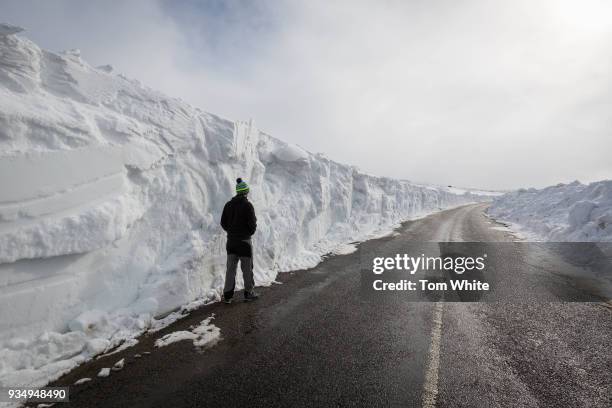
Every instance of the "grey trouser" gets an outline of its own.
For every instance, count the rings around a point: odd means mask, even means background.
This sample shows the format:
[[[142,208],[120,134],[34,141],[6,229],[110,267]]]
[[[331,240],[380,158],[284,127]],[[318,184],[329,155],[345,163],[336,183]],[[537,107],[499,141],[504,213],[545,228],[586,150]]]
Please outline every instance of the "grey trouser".
[[[253,257],[240,257],[235,254],[227,253],[227,263],[226,276],[224,288],[224,297],[230,299],[233,295],[235,287],[235,281],[238,263],[240,261],[241,268],[243,275],[245,292],[251,292],[254,288],[253,263]]]

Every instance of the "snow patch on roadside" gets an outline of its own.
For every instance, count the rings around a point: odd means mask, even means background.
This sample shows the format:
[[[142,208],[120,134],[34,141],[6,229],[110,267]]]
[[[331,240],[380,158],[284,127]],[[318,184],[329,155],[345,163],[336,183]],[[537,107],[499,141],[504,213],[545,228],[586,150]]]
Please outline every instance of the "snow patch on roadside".
[[[357,245],[355,243],[352,243],[348,244],[342,244],[337,246],[332,252],[332,254],[337,255],[347,255],[353,253],[358,250],[357,249]]]
[[[168,334],[155,341],[155,347],[160,348],[179,341],[188,340],[192,340],[195,347],[201,348],[213,346],[220,340],[221,336],[220,329],[216,326],[210,323],[213,318],[214,320],[214,314],[202,321],[198,326],[194,327],[189,331],[177,331]]]
[[[502,221],[529,240],[536,241],[604,242],[612,242],[612,180],[606,180],[585,185],[578,182],[567,184],[560,184],[542,189],[523,189],[507,194],[495,199],[488,210],[488,214],[495,219]]]
[[[135,338],[131,338],[126,340],[122,343],[122,344],[111,351],[107,353],[99,355],[97,358],[101,358],[106,357],[110,355],[116,354],[134,346],[140,342]]]

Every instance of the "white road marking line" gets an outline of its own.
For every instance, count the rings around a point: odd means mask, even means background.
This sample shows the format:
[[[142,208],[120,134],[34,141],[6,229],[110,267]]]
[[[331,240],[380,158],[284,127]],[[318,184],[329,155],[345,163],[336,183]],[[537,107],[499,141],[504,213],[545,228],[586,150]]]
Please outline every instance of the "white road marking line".
[[[436,303],[433,314],[433,324],[431,336],[431,341],[429,353],[429,359],[426,372],[423,393],[423,408],[435,408],[438,391],[438,386],[440,359],[440,349],[442,329],[442,323],[444,303],[441,301]]]

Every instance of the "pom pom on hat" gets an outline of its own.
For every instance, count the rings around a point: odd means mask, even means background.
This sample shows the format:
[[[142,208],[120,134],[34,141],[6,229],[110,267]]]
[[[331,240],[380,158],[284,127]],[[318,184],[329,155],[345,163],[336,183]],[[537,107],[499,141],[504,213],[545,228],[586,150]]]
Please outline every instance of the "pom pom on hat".
[[[241,179],[242,178],[237,178],[236,181],[236,193],[239,194],[245,194],[249,192],[249,188],[248,184]]]

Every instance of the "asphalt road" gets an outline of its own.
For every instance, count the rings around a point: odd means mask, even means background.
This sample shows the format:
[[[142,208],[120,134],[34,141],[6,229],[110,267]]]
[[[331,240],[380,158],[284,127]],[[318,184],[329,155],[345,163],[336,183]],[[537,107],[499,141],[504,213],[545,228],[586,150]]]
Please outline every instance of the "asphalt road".
[[[51,385],[68,385],[85,376],[94,380],[71,388],[71,407],[311,407],[315,406],[490,407],[612,407],[612,310],[599,293],[599,303],[567,303],[559,299],[577,299],[592,288],[573,285],[571,280],[542,271],[529,272],[531,254],[522,254],[513,246],[502,247],[493,259],[500,271],[518,259],[527,264],[519,281],[524,288],[504,284],[502,272],[491,280],[507,301],[470,303],[410,301],[400,295],[371,298],[364,296],[360,271],[364,257],[383,252],[399,251],[419,241],[511,241],[515,239],[483,214],[484,205],[469,205],[405,223],[395,235],[361,243],[358,253],[330,257],[313,269],[279,275],[282,284],[260,289],[261,299],[253,303],[217,304],[204,307],[160,332],[141,337],[139,344],[125,351],[87,363]],[[155,340],[165,334],[197,324],[214,312],[214,324],[221,328],[222,341],[207,350],[196,350],[189,340],[158,349],[152,347]],[[127,367],[104,378],[95,378],[100,368],[109,366],[124,357]],[[133,354],[151,352],[138,359]]]

